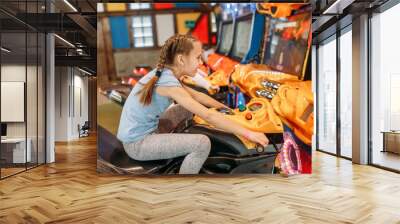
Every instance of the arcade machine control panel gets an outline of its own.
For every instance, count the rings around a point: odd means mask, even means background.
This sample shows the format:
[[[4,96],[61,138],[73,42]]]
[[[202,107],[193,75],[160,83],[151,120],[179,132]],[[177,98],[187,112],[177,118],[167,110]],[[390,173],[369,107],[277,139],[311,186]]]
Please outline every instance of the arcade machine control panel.
[[[226,118],[232,120],[245,127],[251,130],[269,134],[274,133],[283,133],[283,126],[281,121],[274,111],[272,106],[270,102],[263,98],[253,98],[246,106],[240,109],[231,109],[227,108],[213,109],[220,113],[224,114]],[[194,116],[193,120],[197,124],[206,126],[212,128],[216,128],[211,125],[198,116]],[[241,136],[237,136],[245,145],[248,149],[252,149],[256,148],[256,144],[247,140]]]

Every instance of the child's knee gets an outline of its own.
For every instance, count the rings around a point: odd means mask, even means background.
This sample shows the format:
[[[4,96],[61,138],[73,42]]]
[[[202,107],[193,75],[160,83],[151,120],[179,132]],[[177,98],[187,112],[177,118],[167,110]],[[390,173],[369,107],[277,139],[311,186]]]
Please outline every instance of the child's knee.
[[[209,138],[205,135],[199,135],[199,146],[200,150],[201,150],[208,154],[210,152],[211,146],[211,142]]]

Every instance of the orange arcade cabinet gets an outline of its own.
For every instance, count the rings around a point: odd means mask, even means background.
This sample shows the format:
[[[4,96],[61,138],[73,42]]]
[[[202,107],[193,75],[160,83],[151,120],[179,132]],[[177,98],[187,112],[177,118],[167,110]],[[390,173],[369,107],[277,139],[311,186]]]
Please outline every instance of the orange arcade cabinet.
[[[218,87],[228,86],[229,82],[229,75],[233,70],[235,65],[239,63],[239,62],[232,59],[228,57],[231,49],[234,37],[234,20],[229,20],[227,21],[222,21],[220,24],[217,47],[215,53],[210,54],[207,59],[207,65],[211,68],[213,72],[207,78],[211,83],[213,85],[220,86]]]
[[[286,7],[281,13],[272,15],[264,9],[269,7],[267,3],[263,3],[263,11],[258,11],[262,13],[267,12],[266,19],[266,26],[269,32],[265,32],[262,59],[262,64],[257,64],[237,65],[231,77],[232,82],[241,89],[239,90],[254,99],[260,97],[268,99],[273,107],[274,111],[281,120],[283,125],[283,142],[276,165],[280,168],[282,173],[290,174],[307,173],[311,173],[311,142],[313,131],[313,123],[314,119],[313,108],[313,96],[311,88],[311,81],[303,81],[311,79],[309,70],[310,64],[309,53],[311,45],[311,12],[310,5],[306,4],[297,5],[289,11],[291,5],[285,4],[274,4],[273,7],[280,6]],[[272,11],[276,12],[280,8],[276,8]]]
[[[282,121],[284,129],[283,137],[284,141],[281,148],[276,165],[280,168],[280,172],[290,174],[311,173],[312,169],[311,156],[311,148],[313,131],[314,115],[314,103],[312,89],[310,66],[311,32],[311,5],[306,5],[302,8],[297,8],[297,12],[286,18],[278,18],[272,19],[272,31],[267,38],[267,43],[265,47],[263,62],[275,72],[282,73],[274,76],[268,75],[260,82],[264,89],[259,90],[257,94],[271,96],[271,103],[276,113]],[[296,77],[296,80],[290,80],[289,75]]]
[[[212,83],[221,86],[228,86],[231,73],[232,73],[236,65],[240,63],[245,64],[254,61],[259,61],[258,54],[259,49],[261,46],[262,39],[264,32],[264,25],[265,21],[264,16],[254,11],[248,11],[248,12],[235,18],[234,21],[223,21],[220,26],[219,42],[216,53],[208,56],[208,64],[215,72],[208,77]],[[221,56],[222,54],[226,56]]]
[[[206,60],[207,67],[210,69],[210,74],[206,74],[204,77],[206,82],[211,86],[220,87],[220,94],[215,94],[215,92],[207,89],[209,95],[213,95],[218,101],[225,102],[225,96],[224,91],[226,93],[229,82],[229,76],[233,69],[235,65],[240,63],[228,57],[232,45],[234,32],[234,21],[232,18],[231,20],[223,21],[220,23],[218,35],[218,41],[216,49],[214,53],[209,54]],[[185,77],[181,80],[186,84],[196,89],[203,92],[199,87],[203,86],[199,83],[196,80],[190,77]],[[201,69],[202,65],[199,69],[200,73],[208,70],[206,69]]]
[[[308,4],[299,4],[304,7],[300,8],[296,3],[295,7],[299,13],[285,18],[274,18],[269,15],[266,16],[265,23],[268,30],[264,36],[264,42],[261,64],[252,64],[236,66],[235,70],[231,77],[233,83],[240,88],[242,92],[251,97],[264,97],[270,100],[272,99],[280,85],[289,82],[295,82],[310,78],[310,72],[305,71],[309,62],[309,52],[311,44],[311,34],[310,30],[311,24],[311,15],[308,9]],[[301,8],[304,11],[299,11]],[[286,6],[287,4],[281,4]],[[308,75],[308,77],[303,76]]]

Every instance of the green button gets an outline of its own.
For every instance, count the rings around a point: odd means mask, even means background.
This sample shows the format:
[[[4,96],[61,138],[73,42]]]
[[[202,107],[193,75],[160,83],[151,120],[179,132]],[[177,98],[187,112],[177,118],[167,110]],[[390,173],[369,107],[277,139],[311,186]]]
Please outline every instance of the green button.
[[[242,112],[246,110],[246,106],[243,105],[239,105],[238,107],[240,112]]]

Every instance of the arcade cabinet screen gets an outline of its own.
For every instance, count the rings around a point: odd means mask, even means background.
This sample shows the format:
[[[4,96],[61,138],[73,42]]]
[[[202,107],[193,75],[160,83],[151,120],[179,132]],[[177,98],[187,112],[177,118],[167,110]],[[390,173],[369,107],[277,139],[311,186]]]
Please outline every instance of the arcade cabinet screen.
[[[305,66],[309,45],[309,36],[311,25],[311,13],[306,13],[297,15],[284,19],[272,19],[272,27],[269,39],[270,43],[266,45],[264,63],[271,67],[272,69],[296,76],[300,78],[303,76],[303,66]]]
[[[236,35],[236,37],[233,45],[232,56],[238,58],[242,59],[246,54],[249,49],[250,40],[251,28],[252,21],[253,20],[250,19],[246,20],[242,20],[237,22],[237,27],[235,31]]]
[[[220,41],[221,41],[218,51],[218,53],[224,54],[228,54],[233,40],[233,23],[224,23],[226,24],[222,24],[221,37]]]

